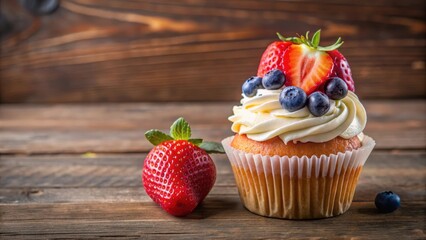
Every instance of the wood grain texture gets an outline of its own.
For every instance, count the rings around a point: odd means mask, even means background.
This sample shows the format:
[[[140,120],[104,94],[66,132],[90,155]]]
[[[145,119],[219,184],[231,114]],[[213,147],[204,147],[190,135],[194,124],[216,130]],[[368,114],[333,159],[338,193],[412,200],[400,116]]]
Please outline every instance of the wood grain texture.
[[[0,57],[0,102],[11,103],[21,102],[34,103],[159,101],[198,101],[239,100],[241,83],[249,76],[255,74],[259,59],[267,44],[277,39],[274,34],[278,31],[289,34],[322,28],[323,42],[331,42],[339,36],[344,37],[345,43],[341,50],[349,60],[352,68],[359,96],[370,98],[413,98],[426,96],[425,67],[424,61],[426,54],[424,39],[426,30],[425,17],[425,2],[421,0],[397,1],[296,1],[268,1],[252,0],[248,1],[226,0],[214,1],[202,0],[177,2],[169,0],[154,1],[82,0],[63,0],[59,10],[50,16],[34,17],[23,11],[15,1],[1,1],[3,14],[13,25],[12,30],[2,35]]]
[[[145,154],[100,155],[95,158],[84,158],[76,155],[16,156],[3,156],[0,160],[0,236],[8,239],[21,238],[82,238],[105,237],[128,238],[175,238],[192,239],[217,237],[238,239],[257,238],[307,238],[312,237],[349,239],[354,237],[375,239],[396,237],[423,238],[425,226],[426,194],[424,190],[426,171],[425,159],[426,151],[377,151],[372,154],[362,173],[352,205],[348,212],[339,217],[317,221],[290,221],[260,217],[247,211],[240,202],[229,163],[224,155],[213,155],[218,174],[217,181],[213,189],[201,206],[186,218],[174,218],[167,214],[154,204],[142,189],[140,182],[140,168]],[[384,215],[377,212],[372,201],[376,193],[390,187],[402,197],[402,207],[394,213]]]
[[[231,124],[227,119],[232,113],[232,106],[239,103],[224,102],[226,103],[201,103],[181,104],[177,103],[161,104],[150,103],[132,104],[56,105],[0,105],[0,153],[12,154],[17,153],[30,154],[104,152],[110,153],[139,152],[148,152],[151,148],[151,144],[144,139],[144,132],[150,129],[156,128],[166,131],[174,120],[181,116],[186,117],[193,129],[193,136],[212,141],[219,141],[228,136],[232,135],[230,128]],[[380,100],[362,101],[366,108],[368,115],[368,123],[364,132],[374,138],[377,143],[376,149],[424,149],[426,145],[426,103],[421,100],[389,101]]]
[[[425,203],[410,202],[394,213],[385,215],[377,213],[373,203],[355,202],[346,213],[338,217],[322,220],[300,221],[292,221],[268,218],[255,215],[244,209],[240,204],[237,196],[220,198],[208,197],[202,206],[186,218],[175,218],[167,214],[152,203],[118,203],[50,204],[10,205],[0,204],[2,219],[0,226],[0,236],[7,239],[62,238],[76,238],[81,239],[92,238],[159,239],[209,239],[213,238],[238,239],[261,239],[265,238],[304,239],[424,239],[426,236],[424,232],[425,226],[424,218],[425,210]]]
[[[148,203],[150,200],[141,188],[141,170],[146,154],[131,154],[105,155],[101,154],[93,158],[88,158],[78,155],[60,155],[54,156],[50,155],[32,156],[2,156],[0,160],[0,203],[28,204],[33,203],[96,202],[120,202],[124,201],[135,202],[143,201]],[[362,173],[354,200],[358,202],[371,202],[376,193],[384,189],[391,189],[398,193],[405,202],[412,201],[426,201],[426,192],[424,188],[424,183],[426,179],[426,151],[374,151],[370,157]],[[234,177],[228,160],[225,155],[213,155],[217,170],[218,177],[210,196],[222,196],[237,195]]]

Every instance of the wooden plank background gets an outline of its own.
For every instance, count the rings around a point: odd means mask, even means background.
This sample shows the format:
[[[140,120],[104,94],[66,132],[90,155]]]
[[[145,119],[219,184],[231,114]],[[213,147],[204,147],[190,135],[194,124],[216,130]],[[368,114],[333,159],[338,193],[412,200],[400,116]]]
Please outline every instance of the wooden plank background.
[[[149,151],[153,146],[143,137],[146,130],[156,128],[167,132],[171,123],[180,116],[184,116],[193,127],[193,137],[200,137],[213,141],[220,141],[227,136],[233,135],[230,129],[231,124],[227,119],[232,113],[233,103],[198,103],[184,104],[174,103],[164,104],[146,103],[136,104],[117,104],[77,105],[58,104],[53,106],[47,105],[3,105],[0,110],[0,154],[46,154],[94,152],[101,153],[141,153]],[[375,139],[377,143],[376,148],[391,150],[410,150],[423,149],[426,145],[426,105],[424,101],[418,100],[392,101],[378,100],[363,101],[368,114],[368,123],[364,132]]]
[[[275,32],[279,31],[286,34],[302,33],[307,30],[313,31],[322,28],[323,43],[330,43],[341,35],[346,42],[341,49],[350,62],[356,82],[357,94],[363,98],[419,98],[426,96],[425,66],[425,0],[377,0],[342,1],[330,0],[319,1],[303,0],[298,1],[222,0],[190,0],[178,1],[166,0],[144,1],[116,0],[63,0],[58,10],[51,15],[39,16],[30,15],[15,1],[0,0],[2,16],[12,25],[1,33],[0,74],[0,103],[53,103],[167,101],[235,101],[239,99],[241,83],[249,76],[255,74],[260,56],[267,44],[275,40]]]

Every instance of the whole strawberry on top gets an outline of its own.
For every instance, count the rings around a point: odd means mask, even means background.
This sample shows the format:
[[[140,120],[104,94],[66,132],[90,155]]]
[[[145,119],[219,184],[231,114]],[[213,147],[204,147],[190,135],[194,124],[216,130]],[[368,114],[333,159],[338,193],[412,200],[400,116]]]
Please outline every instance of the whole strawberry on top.
[[[201,139],[191,139],[191,129],[189,125],[183,118],[179,118],[172,124],[169,135],[155,129],[150,130],[145,133],[146,138],[155,146],[149,153],[145,159],[142,174],[143,185],[147,194],[168,213],[175,216],[184,216],[192,212],[204,199],[210,191],[214,184],[216,179],[216,169],[214,163],[207,153],[224,153],[222,145],[218,143],[209,142],[205,142]]]
[[[263,77],[270,71],[276,69],[280,70],[285,74],[287,85],[299,87],[305,91],[308,95],[321,88],[330,77],[338,77],[345,81],[349,90],[353,91],[355,90],[350,67],[344,56],[337,50],[343,43],[340,37],[333,45],[325,47],[319,46],[320,40],[320,29],[312,37],[310,40],[308,31],[305,36],[291,37],[284,37],[278,33],[277,34],[282,41],[277,41],[270,44],[262,55],[257,74],[258,77]]]

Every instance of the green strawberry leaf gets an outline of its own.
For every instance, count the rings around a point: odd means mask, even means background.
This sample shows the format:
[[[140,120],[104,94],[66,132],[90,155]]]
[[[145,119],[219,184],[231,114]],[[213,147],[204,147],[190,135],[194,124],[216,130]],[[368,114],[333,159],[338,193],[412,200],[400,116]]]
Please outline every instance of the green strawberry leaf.
[[[172,125],[170,129],[170,135],[176,140],[188,140],[191,136],[191,129],[188,123],[188,122],[185,121],[184,118],[181,117],[175,121]]]
[[[276,33],[279,39],[283,41],[291,42],[294,44],[304,44],[313,49],[321,51],[330,51],[334,50],[338,48],[344,43],[341,39],[340,36],[335,43],[329,46],[319,46],[320,41],[321,29],[320,29],[316,31],[312,37],[312,39],[309,39],[309,30],[305,35],[301,35],[297,34],[297,37],[285,37],[279,33],[278,32]]]
[[[339,37],[336,42],[332,45],[325,47],[318,46],[318,48],[317,49],[321,51],[330,51],[334,50],[338,48],[344,43],[341,39],[340,37]]]
[[[189,139],[188,141],[192,143],[197,146],[199,146],[203,141],[203,139]]]
[[[208,153],[225,153],[224,149],[222,145],[222,144],[214,142],[204,142],[200,144],[199,147],[203,149]]]
[[[279,39],[283,41],[292,42],[296,44],[301,44],[302,42],[300,38],[296,37],[287,37],[287,38],[283,36],[279,33],[278,32],[276,33]]]
[[[276,32],[277,35],[280,40],[285,41],[286,41],[286,38],[283,36],[278,32]]]
[[[306,40],[309,40],[309,35],[310,31],[307,31],[306,34]]]
[[[188,141],[197,146],[203,149],[208,153],[225,153],[223,146],[219,143],[211,142],[203,142],[203,140],[197,138],[191,139],[191,129],[188,123],[184,120],[185,119],[181,117],[175,121],[172,125],[170,129],[170,136],[164,133],[157,129],[153,129],[146,132],[145,135],[148,141],[155,145],[155,146],[160,144],[163,142],[170,140],[184,140]]]
[[[317,48],[320,42],[320,36],[321,30],[319,30],[315,32],[312,38],[312,44],[314,48]]]
[[[155,129],[151,129],[145,133],[145,136],[149,142],[156,146],[160,144],[165,141],[171,140],[175,140],[172,137],[164,133],[159,130]]]

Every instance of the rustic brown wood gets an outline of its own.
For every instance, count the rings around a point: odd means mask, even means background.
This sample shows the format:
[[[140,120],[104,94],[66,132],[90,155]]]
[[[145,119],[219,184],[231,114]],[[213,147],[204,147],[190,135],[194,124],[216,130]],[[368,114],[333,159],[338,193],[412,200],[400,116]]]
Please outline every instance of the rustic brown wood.
[[[348,212],[338,217],[329,219],[308,221],[292,221],[260,217],[249,212],[240,205],[238,196],[217,198],[208,197],[203,205],[192,214],[185,218],[175,218],[162,211],[153,203],[119,203],[51,204],[7,205],[0,204],[2,217],[0,236],[8,239],[19,238],[88,238],[101,237],[134,238],[139,237],[169,239],[178,237],[186,239],[225,238],[239,239],[266,238],[292,238],[351,239],[355,238],[368,239],[424,239],[426,236],[424,232],[425,226],[424,220],[425,208],[425,203],[409,202],[404,204],[402,208],[391,214],[378,214],[372,203],[354,202]]]
[[[322,28],[323,42],[331,42],[341,35],[346,42],[341,50],[349,60],[356,80],[357,92],[361,97],[376,98],[392,97],[401,98],[425,97],[426,93],[424,60],[426,53],[424,39],[426,30],[425,19],[425,1],[420,0],[398,1],[354,1],[338,2],[330,0],[324,1],[231,1],[225,0],[172,1],[168,0],[143,2],[107,0],[71,1],[63,0],[58,11],[51,15],[36,17],[29,15],[14,1],[1,1],[3,14],[13,25],[12,30],[2,36],[0,56],[0,102],[29,102],[34,103],[87,102],[160,101],[198,101],[239,100],[241,83],[249,76],[255,74],[260,56],[267,44],[277,38],[273,34],[278,31],[289,34]]]
[[[382,238],[401,236],[413,238],[424,238],[426,199],[423,182],[426,171],[424,151],[376,151],[370,158],[362,174],[353,204],[349,211],[340,217],[318,221],[289,221],[265,218],[252,214],[243,208],[238,197],[231,170],[225,156],[221,155],[214,155],[218,173],[218,180],[212,191],[201,206],[196,211],[185,218],[174,218],[164,212],[148,198],[140,185],[140,167],[144,158],[144,154],[100,155],[95,158],[85,158],[73,155],[45,156],[3,156],[0,160],[0,217],[0,236],[6,238],[40,238],[123,237],[158,237],[162,238],[179,237],[187,238],[220,237],[244,238],[269,237],[314,237],[333,238],[337,237]],[[399,210],[391,214],[379,214],[372,203],[375,193],[390,187],[402,197],[403,205]],[[317,228],[320,223],[321,230],[311,231]]]
[[[52,106],[36,105],[0,105],[0,153],[23,153],[28,154],[101,152],[113,153],[126,152],[148,152],[152,147],[145,139],[143,135],[148,129],[157,128],[167,131],[171,123],[180,116],[184,117],[191,123],[194,137],[202,137],[207,140],[218,141],[232,134],[230,130],[231,123],[226,118],[232,114],[232,106],[239,103],[232,103],[150,104],[152,103],[134,104],[73,105],[56,105]],[[376,149],[423,149],[426,145],[426,103],[421,100],[391,101],[378,100],[363,101],[368,113],[368,121],[365,133],[373,137],[377,142]]]
[[[120,202],[124,201],[137,202],[142,201],[146,202],[150,201],[141,187],[141,168],[146,154],[138,154],[104,155],[100,154],[93,158],[87,158],[77,155],[61,155],[53,156],[49,155],[35,156],[2,156],[0,160],[0,197],[0,203],[14,203],[18,204],[68,202]],[[399,194],[405,202],[410,201],[426,201],[426,193],[423,182],[426,175],[426,151],[375,151],[370,157],[362,173],[354,201],[371,202],[377,192],[387,189],[391,189]],[[233,174],[228,160],[225,155],[212,155],[217,167],[218,178],[210,195],[215,196],[222,196],[237,195]]]

